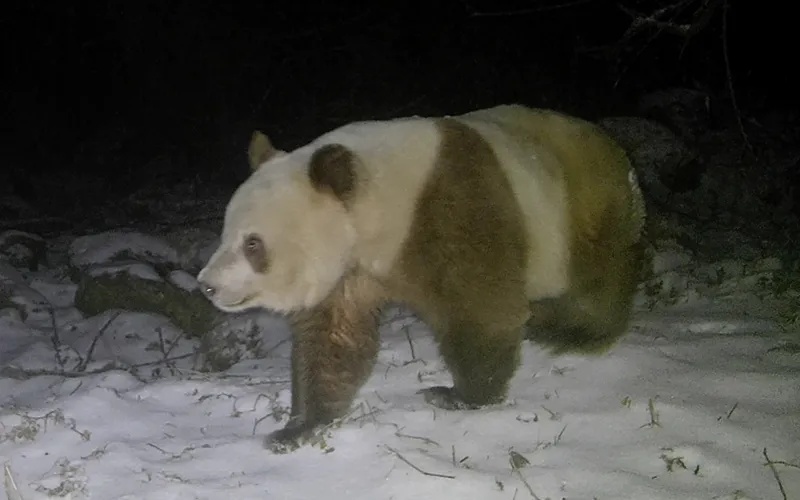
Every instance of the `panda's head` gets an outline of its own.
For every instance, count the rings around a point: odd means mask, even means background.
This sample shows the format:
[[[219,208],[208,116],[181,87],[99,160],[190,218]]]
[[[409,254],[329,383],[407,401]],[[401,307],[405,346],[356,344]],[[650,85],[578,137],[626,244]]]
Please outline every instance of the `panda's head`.
[[[250,144],[249,157],[252,174],[237,190],[227,206],[220,245],[197,277],[201,289],[219,309],[232,312],[258,307],[284,313],[313,306],[323,300],[350,267],[355,234],[347,207],[355,194],[358,159],[350,149],[339,144],[309,145],[288,154],[273,148],[266,136],[256,131]]]

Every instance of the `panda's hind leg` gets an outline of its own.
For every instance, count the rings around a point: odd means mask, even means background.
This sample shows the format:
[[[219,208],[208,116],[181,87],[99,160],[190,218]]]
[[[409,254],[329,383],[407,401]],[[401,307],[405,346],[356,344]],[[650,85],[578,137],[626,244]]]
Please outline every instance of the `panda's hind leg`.
[[[520,346],[523,336],[523,328],[487,328],[475,323],[458,322],[440,336],[440,352],[453,378],[453,387],[436,386],[420,390],[428,403],[449,410],[477,408],[486,405],[502,402],[506,396],[509,382],[518,367],[520,356]]]

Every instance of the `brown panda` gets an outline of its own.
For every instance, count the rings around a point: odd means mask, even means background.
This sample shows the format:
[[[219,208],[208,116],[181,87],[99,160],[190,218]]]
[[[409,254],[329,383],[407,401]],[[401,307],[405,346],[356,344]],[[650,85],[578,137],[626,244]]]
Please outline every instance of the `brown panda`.
[[[451,117],[416,117],[353,123],[337,129],[290,153],[276,150],[262,133],[255,132],[249,149],[252,175],[238,188],[227,206],[220,246],[197,277],[203,290],[218,308],[228,312],[260,307],[287,315],[293,330],[291,419],[286,427],[269,435],[264,444],[275,452],[296,448],[319,427],[345,414],[373,368],[379,344],[378,321],[380,308],[389,301],[407,304],[430,326],[454,381],[453,386],[422,389],[427,402],[448,409],[474,408],[502,401],[518,364],[521,341],[526,337],[556,352],[603,352],[626,331],[642,257],[643,204],[637,181],[625,153],[598,126],[563,114],[515,105],[505,105]]]

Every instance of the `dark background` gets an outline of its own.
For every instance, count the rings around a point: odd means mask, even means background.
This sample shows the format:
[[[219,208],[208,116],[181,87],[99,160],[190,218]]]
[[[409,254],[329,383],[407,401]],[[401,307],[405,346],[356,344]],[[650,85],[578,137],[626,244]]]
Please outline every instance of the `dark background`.
[[[120,197],[151,186],[191,181],[229,191],[247,176],[244,152],[252,129],[263,129],[282,149],[292,149],[345,122],[417,114],[453,114],[509,101],[554,108],[592,119],[635,112],[637,99],[646,92],[675,86],[699,89],[712,95],[720,126],[731,126],[732,110],[723,55],[722,8],[700,33],[688,41],[651,30],[618,45],[632,20],[614,1],[485,1],[447,0],[423,2],[214,2],[205,0],[141,1],[110,0],[105,2],[7,2],[2,13],[4,144],[0,164],[14,193],[30,202],[52,207],[72,202],[71,190],[100,199]],[[727,3],[730,69],[743,118],[777,111],[795,120],[796,50],[790,10],[741,0]],[[669,2],[629,0],[621,5],[647,12]],[[686,1],[687,22],[701,1]]]

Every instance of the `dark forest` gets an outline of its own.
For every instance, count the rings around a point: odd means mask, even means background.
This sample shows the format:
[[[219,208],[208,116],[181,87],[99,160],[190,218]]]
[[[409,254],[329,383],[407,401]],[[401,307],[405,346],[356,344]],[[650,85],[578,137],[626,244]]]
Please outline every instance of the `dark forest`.
[[[155,1],[129,2],[114,0],[103,2],[12,2],[3,15],[5,135],[3,189],[37,208],[40,213],[61,215],[79,205],[96,215],[98,207],[140,191],[189,183],[197,196],[225,195],[245,178],[244,149],[252,129],[265,130],[281,148],[291,149],[348,121],[409,115],[453,114],[509,101],[558,109],[587,118],[641,114],[641,97],[666,89],[687,89],[703,98],[702,129],[730,129],[740,136],[743,153],[764,158],[762,149],[780,148],[797,137],[795,79],[784,61],[790,32],[781,28],[782,16],[755,3],[724,0],[621,1],[559,0],[489,2],[461,0],[430,2],[364,3]]]

